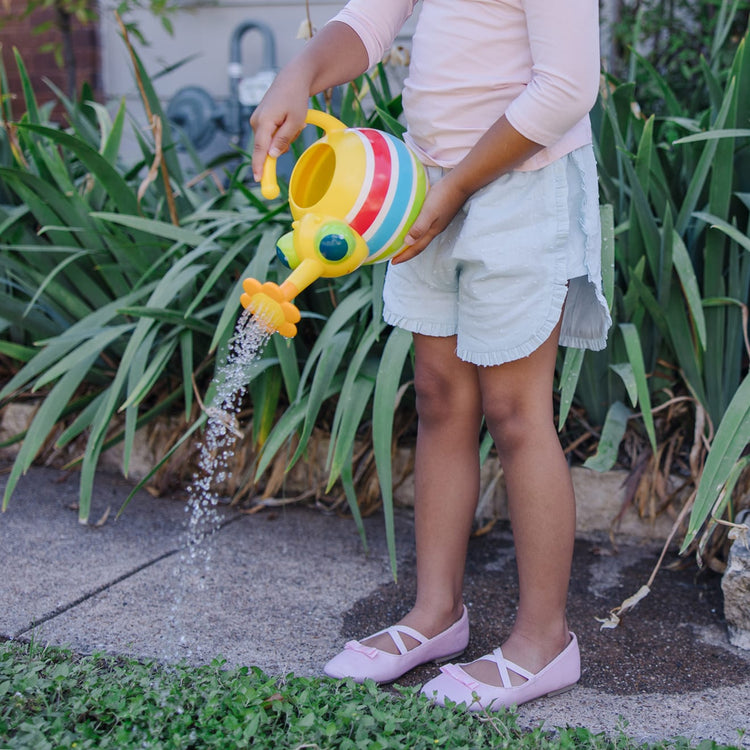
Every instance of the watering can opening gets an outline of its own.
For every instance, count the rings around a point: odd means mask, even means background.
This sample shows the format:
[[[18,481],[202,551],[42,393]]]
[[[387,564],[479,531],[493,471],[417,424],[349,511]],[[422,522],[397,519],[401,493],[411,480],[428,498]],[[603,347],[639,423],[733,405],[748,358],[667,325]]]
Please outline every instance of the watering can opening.
[[[292,174],[289,192],[294,198],[294,203],[301,209],[310,209],[322,200],[328,191],[333,181],[336,164],[336,157],[334,149],[326,142],[318,142],[309,147],[299,159]]]

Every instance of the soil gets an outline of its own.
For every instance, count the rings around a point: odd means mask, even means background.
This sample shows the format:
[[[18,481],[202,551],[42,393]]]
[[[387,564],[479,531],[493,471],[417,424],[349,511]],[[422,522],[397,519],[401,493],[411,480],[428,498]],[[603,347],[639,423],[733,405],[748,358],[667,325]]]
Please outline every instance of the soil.
[[[682,693],[701,688],[744,684],[750,673],[750,652],[746,659],[727,644],[722,609],[721,576],[710,571],[701,571],[690,561],[668,554],[653,584],[651,593],[623,617],[617,629],[601,629],[599,621],[647,582],[658,558],[659,547],[634,544],[615,551],[612,546],[579,539],[576,543],[568,607],[569,625],[579,638],[582,660],[581,685],[617,695],[661,692]],[[470,541],[465,580],[465,602],[470,611],[471,641],[460,661],[474,660],[501,644],[512,626],[518,592],[512,538],[507,525],[497,525],[488,533]],[[407,559],[399,565],[399,583],[386,584],[359,602],[344,616],[342,639],[362,638],[399,620],[409,609],[415,593],[414,559]],[[429,664],[411,671],[398,682],[403,685],[417,685],[434,676],[435,665]],[[670,563],[683,562],[683,569],[668,569]]]

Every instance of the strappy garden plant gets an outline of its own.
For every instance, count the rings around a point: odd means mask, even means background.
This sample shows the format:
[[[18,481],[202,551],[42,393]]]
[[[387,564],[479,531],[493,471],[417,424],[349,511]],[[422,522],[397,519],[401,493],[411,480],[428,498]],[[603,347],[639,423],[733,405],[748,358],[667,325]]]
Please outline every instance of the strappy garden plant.
[[[15,122],[9,98],[2,101],[3,203],[0,207],[0,295],[1,355],[22,364],[0,391],[0,405],[29,392],[42,398],[29,429],[16,438],[23,441],[6,485],[2,506],[6,507],[18,481],[48,440],[60,449],[85,434],[84,454],[68,465],[81,465],[80,521],[87,522],[95,471],[102,452],[115,442],[124,442],[123,472],[127,474],[136,429],[159,415],[182,406],[188,420],[193,410],[193,377],[211,371],[215,355],[225,351],[237,313],[238,280],[247,272],[263,274],[275,247],[268,235],[282,209],[265,207],[243,184],[242,165],[229,175],[230,190],[205,179],[191,184],[183,174],[168,127],[148,77],[134,57],[152,128],[148,136],[135,129],[143,160],[126,166],[118,158],[128,116],[123,103],[112,120],[103,107],[92,102],[73,102],[56,92],[68,115],[69,127],[59,127],[38,107],[21,58],[15,55],[25,91],[25,113]],[[188,434],[202,424],[200,419],[189,425]]]
[[[246,182],[247,159],[228,161],[218,185],[195,156],[189,179],[147,73],[133,54],[150,130],[134,129],[143,159],[126,165],[119,156],[128,114],[123,104],[112,119],[100,105],[59,96],[69,121],[61,128],[36,103],[20,57],[15,58],[25,83],[24,111],[19,115],[4,97],[0,149],[0,354],[14,373],[0,392],[0,405],[32,394],[41,400],[9,477],[3,502],[6,506],[20,477],[46,446],[84,446],[68,465],[81,464],[80,519],[87,522],[94,474],[102,452],[114,442],[123,442],[126,474],[137,428],[160,414],[184,414],[183,428],[165,449],[161,464],[187,445],[206,420],[194,397],[194,381],[204,403],[210,402],[214,370],[225,358],[238,312],[239,281],[246,276],[274,279],[274,243],[289,222],[284,195],[273,205],[261,200]],[[713,46],[722,53],[699,64],[710,104],[699,112],[680,99],[673,85],[641,57],[625,82],[608,76],[593,117],[598,155],[606,257],[604,282],[615,322],[607,351],[596,354],[569,350],[560,357],[560,427],[579,460],[600,471],[624,462],[641,482],[641,495],[653,514],[671,505],[692,514],[682,548],[708,540],[716,521],[734,518],[750,434],[750,387],[747,374],[747,311],[750,262],[748,233],[750,114],[747,33],[738,45],[726,38],[738,3],[724,0]],[[376,265],[339,279],[319,280],[296,301],[304,317],[294,341],[273,336],[248,384],[250,407],[243,415],[251,459],[238,468],[227,489],[238,500],[258,491],[269,497],[282,490],[286,471],[315,451],[318,429],[327,433],[326,482],[308,492],[334,509],[348,505],[365,540],[360,515],[382,502],[394,574],[393,451],[401,432],[413,429],[411,338],[381,323],[383,265]],[[382,67],[337,93],[335,114],[347,124],[400,132],[401,103]],[[656,115],[639,110],[634,72],[661,91],[664,111]],[[682,477],[674,489],[659,484],[664,473]],[[727,48],[734,48],[732,65],[723,65]],[[327,108],[332,100],[323,96],[316,106]]]
[[[701,112],[679,98],[672,85],[646,59],[636,56],[628,82],[606,78],[594,119],[602,201],[612,207],[615,242],[612,308],[615,323],[607,351],[599,354],[567,352],[562,383],[578,382],[577,396],[589,423],[602,425],[597,453],[584,464],[604,471],[626,453],[652,514],[672,505],[690,517],[681,547],[683,553],[699,540],[703,552],[718,523],[733,520],[737,501],[747,503],[747,491],[733,493],[748,461],[746,454],[750,436],[750,380],[748,376],[748,297],[750,289],[750,99],[750,57],[747,31],[736,46],[727,39],[738,3],[723,2],[714,40],[715,61],[701,59],[702,84],[710,102]],[[662,115],[649,114],[639,108],[636,73],[660,92]],[[729,67],[719,65],[729,45],[736,51]],[[715,535],[714,552],[720,547],[725,535]],[[676,486],[669,486],[670,475],[678,478]]]

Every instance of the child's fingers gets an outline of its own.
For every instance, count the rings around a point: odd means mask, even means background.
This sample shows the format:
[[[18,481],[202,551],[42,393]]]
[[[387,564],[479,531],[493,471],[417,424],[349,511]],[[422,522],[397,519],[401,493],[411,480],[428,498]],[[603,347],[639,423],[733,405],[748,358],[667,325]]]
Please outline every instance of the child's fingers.
[[[439,193],[436,189],[432,195],[428,194],[421,211],[405,238],[405,249],[394,258],[392,262],[396,264],[406,261],[414,257],[424,250],[434,238],[444,230],[458,209],[451,205],[441,200]]]
[[[291,124],[289,118],[278,128],[273,136],[271,144],[267,154],[274,158],[278,158],[282,154],[289,150],[291,144],[297,137],[300,131],[299,127]]]
[[[260,181],[262,174],[265,161],[270,149],[275,125],[261,121],[254,126],[254,142],[252,156],[252,167],[254,179]]]
[[[438,232],[425,231],[415,223],[408,234],[405,239],[405,249],[392,259],[394,265],[407,261],[419,254],[429,243]]]
[[[403,250],[391,259],[391,264],[396,265],[405,262],[415,257],[422,251],[422,248],[416,248],[413,246],[408,246]]]
[[[291,117],[287,116],[277,125],[267,120],[262,120],[258,123],[255,135],[252,160],[254,180],[259,181],[261,177],[266,157],[278,158],[282,154],[289,150],[292,142],[296,139],[304,125],[304,118],[301,124]]]
[[[431,219],[424,207],[410,228],[408,233],[405,238],[405,245],[410,246],[421,241],[433,223],[433,219]]]

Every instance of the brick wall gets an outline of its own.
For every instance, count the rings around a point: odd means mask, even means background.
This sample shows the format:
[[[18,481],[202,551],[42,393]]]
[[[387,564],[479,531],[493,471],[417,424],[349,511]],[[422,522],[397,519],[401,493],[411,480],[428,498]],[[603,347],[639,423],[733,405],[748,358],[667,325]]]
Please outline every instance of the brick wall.
[[[23,20],[19,18],[26,7],[26,0],[0,0],[0,43],[2,47],[2,57],[8,79],[10,93],[14,96],[13,115],[17,118],[23,111],[23,101],[19,74],[12,49],[17,47],[27,70],[39,104],[56,99],[44,81],[47,77],[68,96],[68,70],[58,67],[53,52],[41,52],[40,48],[50,42],[61,42],[61,35],[55,26],[42,33],[34,33],[34,29],[41,24],[55,19],[55,11],[50,9],[36,11]],[[85,27],[72,18],[72,30],[73,47],[76,63],[76,95],[80,95],[81,87],[86,81],[94,90],[96,98],[100,98],[101,86],[99,46],[96,23]]]

